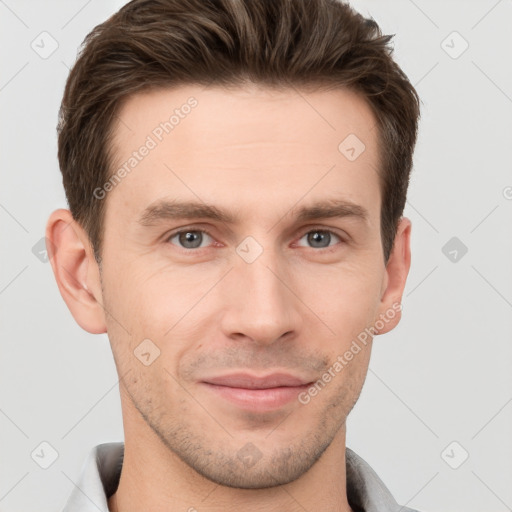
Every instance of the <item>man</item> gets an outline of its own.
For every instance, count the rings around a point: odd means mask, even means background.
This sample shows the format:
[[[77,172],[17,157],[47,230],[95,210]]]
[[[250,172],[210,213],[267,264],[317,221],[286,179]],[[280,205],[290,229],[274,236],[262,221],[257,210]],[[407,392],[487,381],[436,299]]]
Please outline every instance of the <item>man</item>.
[[[67,81],[59,119],[59,160],[70,210],[56,210],[46,226],[52,265],[61,294],[78,324],[90,333],[108,333],[119,377],[125,441],[97,446],[89,457],[79,486],[70,497],[64,511],[103,510],[112,512],[245,510],[403,511],[367,463],[345,446],[347,417],[359,396],[367,372],[373,337],[394,329],[401,317],[401,299],[410,265],[410,220],[402,217],[417,132],[420,102],[414,89],[390,56],[389,36],[382,36],[377,25],[336,0],[155,0],[134,0],[90,33]]]

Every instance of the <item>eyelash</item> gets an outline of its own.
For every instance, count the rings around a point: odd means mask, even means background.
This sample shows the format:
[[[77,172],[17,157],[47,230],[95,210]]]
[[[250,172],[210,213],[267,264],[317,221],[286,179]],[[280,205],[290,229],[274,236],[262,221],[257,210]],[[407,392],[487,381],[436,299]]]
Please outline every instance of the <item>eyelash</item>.
[[[182,228],[173,232],[165,237],[165,241],[169,244],[171,239],[183,233],[190,232],[197,232],[204,233],[214,240],[213,234],[212,236],[209,231],[205,229],[191,227],[189,228]],[[303,232],[300,236],[299,240],[309,233],[314,232],[328,233],[340,239],[340,244],[346,243],[344,238],[333,230],[320,227],[314,227],[312,228],[308,227],[308,230]],[[189,249],[177,246],[174,246],[186,253],[193,253],[191,252],[199,253],[209,248],[210,247],[204,247],[193,249]],[[336,249],[339,244],[333,244],[335,245],[316,249],[312,247],[308,247],[318,252],[331,252]]]

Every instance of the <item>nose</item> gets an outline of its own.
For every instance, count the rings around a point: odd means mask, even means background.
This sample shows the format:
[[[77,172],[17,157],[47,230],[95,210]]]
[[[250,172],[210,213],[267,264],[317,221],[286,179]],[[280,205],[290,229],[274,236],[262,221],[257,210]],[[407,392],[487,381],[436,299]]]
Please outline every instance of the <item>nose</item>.
[[[234,259],[234,267],[225,281],[225,285],[222,290],[224,303],[228,305],[224,310],[221,324],[224,334],[231,339],[249,339],[260,345],[269,345],[287,336],[292,337],[300,331],[302,317],[300,310],[300,291],[296,290],[297,286],[297,280],[293,278],[284,261],[271,250],[265,250],[256,260],[250,263],[237,255]]]

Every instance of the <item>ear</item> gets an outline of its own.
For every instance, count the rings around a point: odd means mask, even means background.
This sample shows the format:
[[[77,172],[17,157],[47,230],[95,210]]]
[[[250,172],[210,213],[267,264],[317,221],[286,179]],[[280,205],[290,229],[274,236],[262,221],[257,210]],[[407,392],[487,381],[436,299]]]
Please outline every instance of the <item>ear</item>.
[[[376,318],[374,324],[377,334],[383,334],[392,330],[400,322],[402,309],[401,302],[404,289],[411,262],[410,240],[411,228],[412,225],[410,219],[402,217],[399,222],[395,239],[394,246],[392,250],[386,267],[382,290],[381,301],[379,308],[379,317]]]
[[[71,313],[78,324],[85,330],[94,334],[106,333],[106,326],[103,306],[99,268],[94,256],[93,250],[86,232],[73,218],[70,211],[66,209],[59,209],[52,213],[47,223],[46,232],[47,248],[49,257],[59,290]]]

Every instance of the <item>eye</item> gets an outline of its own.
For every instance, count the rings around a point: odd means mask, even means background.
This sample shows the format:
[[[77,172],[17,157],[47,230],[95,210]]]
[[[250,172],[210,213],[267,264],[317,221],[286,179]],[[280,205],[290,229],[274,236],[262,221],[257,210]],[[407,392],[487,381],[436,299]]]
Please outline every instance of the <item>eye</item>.
[[[181,248],[188,249],[196,249],[206,247],[201,243],[205,240],[205,236],[211,238],[209,234],[205,230],[191,229],[183,229],[185,230],[178,231],[171,235],[167,238],[167,242],[172,242],[176,237]]]
[[[331,243],[333,234],[339,241],[343,242],[340,236],[330,230],[322,229],[313,229],[304,234],[300,239],[306,238],[307,243],[311,244],[311,247],[316,248],[325,249],[323,248],[333,247],[329,244]]]
[[[182,229],[171,234],[167,237],[166,241],[185,250],[191,250],[204,248],[211,244],[213,238],[207,231],[200,229]],[[310,247],[318,249],[327,249],[337,244],[333,243],[333,237],[339,241],[344,243],[344,240],[332,230],[318,228],[309,231],[303,234],[300,240],[305,238]],[[175,238],[178,242],[172,242]]]

